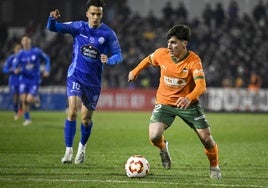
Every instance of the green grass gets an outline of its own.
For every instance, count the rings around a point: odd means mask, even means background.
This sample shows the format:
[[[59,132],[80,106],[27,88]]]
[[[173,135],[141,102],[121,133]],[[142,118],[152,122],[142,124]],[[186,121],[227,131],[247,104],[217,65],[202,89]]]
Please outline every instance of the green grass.
[[[65,112],[49,112],[35,111],[31,113],[33,124],[27,127],[21,125],[23,120],[13,121],[13,112],[6,112],[0,111],[0,187],[102,187],[114,187],[119,188],[142,187],[225,187],[268,187],[268,114],[256,114],[206,113],[211,126],[213,135],[219,145],[220,153],[220,160],[223,178],[219,180],[209,180],[208,175],[208,162],[202,146],[194,132],[179,119],[175,121],[170,129],[166,132],[165,137],[170,143],[169,148],[173,162],[171,170],[164,170],[160,164],[159,151],[148,142],[148,123],[150,116],[150,112],[95,112],[93,132],[88,143],[85,163],[79,166],[74,164],[68,165],[61,164],[59,160],[63,157],[65,149],[63,137],[63,123],[66,116]],[[146,178],[132,179],[125,176],[124,165],[127,159],[134,154],[144,155],[148,160],[151,166],[150,173]],[[80,126],[78,121],[74,149],[76,152],[80,134]]]

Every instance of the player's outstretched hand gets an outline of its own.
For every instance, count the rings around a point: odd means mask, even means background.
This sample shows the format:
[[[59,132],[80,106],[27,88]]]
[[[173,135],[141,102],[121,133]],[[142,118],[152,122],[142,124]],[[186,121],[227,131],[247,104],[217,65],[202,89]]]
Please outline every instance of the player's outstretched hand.
[[[50,17],[56,18],[56,19],[60,17],[60,13],[58,9],[54,9],[56,10],[50,12]]]
[[[104,54],[101,54],[100,57],[101,62],[104,64],[106,64],[108,61],[108,56]]]
[[[131,72],[133,71],[129,72],[128,77],[128,82],[131,82],[136,80],[136,76],[133,76],[135,75]]]

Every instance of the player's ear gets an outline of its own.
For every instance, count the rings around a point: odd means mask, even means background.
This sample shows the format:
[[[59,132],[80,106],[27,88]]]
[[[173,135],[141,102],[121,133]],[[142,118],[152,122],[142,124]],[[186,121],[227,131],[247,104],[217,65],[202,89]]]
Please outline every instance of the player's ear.
[[[188,43],[188,41],[184,40],[183,42],[183,46],[186,47],[187,47]]]

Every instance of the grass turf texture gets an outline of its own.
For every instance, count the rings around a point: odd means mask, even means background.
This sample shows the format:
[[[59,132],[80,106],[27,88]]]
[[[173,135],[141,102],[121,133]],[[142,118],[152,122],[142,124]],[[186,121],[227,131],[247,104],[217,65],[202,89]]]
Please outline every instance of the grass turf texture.
[[[61,164],[60,160],[63,156],[65,150],[63,136],[63,123],[66,116],[65,112],[55,112],[33,111],[32,116],[33,123],[27,127],[22,126],[22,118],[17,121],[13,121],[13,113],[0,111],[0,187],[109,187],[140,187],[248,187],[268,187],[268,114],[255,114],[207,113],[207,117],[211,125],[213,134],[219,146],[220,152],[220,160],[223,178],[219,180],[212,180],[208,178],[208,162],[203,152],[203,148],[194,132],[177,117],[170,129],[164,134],[169,143],[169,147],[172,160],[172,169],[168,170],[163,169],[160,163],[159,151],[150,145],[148,138],[148,123],[150,116],[150,112],[102,112],[96,111],[93,118],[94,122],[93,132],[88,143],[85,163],[81,165],[72,164],[68,165]],[[144,155],[148,160],[151,167],[148,177],[137,179],[128,178],[125,174],[124,165],[127,159],[134,154]],[[79,119],[74,144],[75,155],[80,135],[80,121]]]

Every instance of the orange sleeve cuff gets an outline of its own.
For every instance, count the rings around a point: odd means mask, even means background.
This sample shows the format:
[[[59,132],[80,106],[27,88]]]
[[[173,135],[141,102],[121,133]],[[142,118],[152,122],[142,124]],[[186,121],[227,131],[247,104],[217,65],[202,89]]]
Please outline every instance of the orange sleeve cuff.
[[[196,85],[193,91],[186,96],[187,98],[191,100],[191,101],[196,100],[206,91],[206,83],[205,79],[197,79],[195,82]]]
[[[144,69],[149,66],[150,62],[150,59],[148,55],[147,57],[142,60],[135,68],[131,71],[134,76],[136,76]]]

